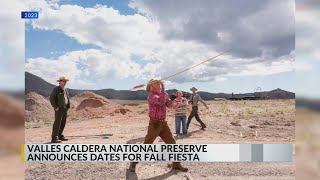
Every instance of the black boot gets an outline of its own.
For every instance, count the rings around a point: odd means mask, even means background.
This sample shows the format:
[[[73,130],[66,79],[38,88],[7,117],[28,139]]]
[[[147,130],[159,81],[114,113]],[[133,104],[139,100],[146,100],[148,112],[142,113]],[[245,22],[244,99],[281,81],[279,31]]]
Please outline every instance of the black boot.
[[[59,140],[64,141],[68,141],[68,139],[63,136],[61,136],[60,135]]]

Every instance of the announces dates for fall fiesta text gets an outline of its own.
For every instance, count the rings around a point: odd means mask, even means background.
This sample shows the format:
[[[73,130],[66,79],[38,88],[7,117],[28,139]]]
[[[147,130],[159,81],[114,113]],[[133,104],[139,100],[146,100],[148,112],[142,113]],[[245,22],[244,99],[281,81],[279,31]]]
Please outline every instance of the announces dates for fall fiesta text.
[[[134,154],[118,153],[117,154],[113,153],[88,154],[80,153],[69,153],[65,154],[59,153],[42,153],[40,154],[29,154],[27,157],[27,161],[116,161],[148,161],[146,162],[153,161],[200,161],[199,157],[195,152],[194,154],[190,153],[184,154],[186,153],[178,154],[172,153],[167,155],[163,154],[153,153],[138,154],[138,153]]]

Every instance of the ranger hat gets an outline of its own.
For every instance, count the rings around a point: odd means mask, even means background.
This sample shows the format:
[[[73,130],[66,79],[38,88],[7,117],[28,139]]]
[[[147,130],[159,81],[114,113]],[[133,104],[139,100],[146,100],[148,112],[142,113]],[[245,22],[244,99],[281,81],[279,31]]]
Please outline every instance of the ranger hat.
[[[67,79],[63,76],[62,76],[56,81],[58,82],[65,81],[66,82],[70,80],[68,79]]]
[[[195,87],[190,88],[191,92],[194,88],[195,91],[199,90]]]

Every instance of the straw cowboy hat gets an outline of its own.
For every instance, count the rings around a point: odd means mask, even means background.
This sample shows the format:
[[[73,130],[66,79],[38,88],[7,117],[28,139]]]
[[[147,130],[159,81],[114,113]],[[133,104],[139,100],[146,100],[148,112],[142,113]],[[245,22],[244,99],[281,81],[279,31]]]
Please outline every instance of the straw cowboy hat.
[[[193,87],[189,89],[192,91],[194,88],[196,92],[198,89],[194,87]]]
[[[66,82],[70,80],[68,79],[67,79],[63,76],[62,76],[56,81],[58,82],[65,81]]]
[[[154,83],[159,82],[159,80],[152,79],[147,83],[146,90],[148,92],[150,92],[151,85]]]

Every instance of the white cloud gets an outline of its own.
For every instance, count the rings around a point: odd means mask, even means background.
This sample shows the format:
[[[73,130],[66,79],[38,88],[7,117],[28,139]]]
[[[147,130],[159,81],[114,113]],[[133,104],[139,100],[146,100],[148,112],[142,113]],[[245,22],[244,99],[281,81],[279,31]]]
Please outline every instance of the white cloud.
[[[294,67],[293,62],[291,61],[282,61],[278,62],[272,62],[271,65],[267,66],[264,65],[266,64],[260,63],[251,64],[247,65],[246,69],[239,74],[232,74],[237,76],[241,75],[243,76],[244,75],[249,76],[247,75],[254,76],[263,76],[275,74],[284,72],[293,71]]]
[[[29,5],[31,9],[40,10],[40,20],[30,22],[34,28],[45,30],[58,30],[82,44],[93,44],[99,48],[80,51],[69,52],[53,60],[40,58],[29,59],[26,64],[26,69],[30,72],[48,79],[52,82],[63,72],[75,82],[89,83],[96,79],[102,81],[106,79],[121,79],[130,77],[142,79],[148,79],[158,77],[164,77],[182,70],[217,54],[233,42],[235,37],[239,40],[244,36],[235,36],[236,30],[231,31],[219,30],[219,38],[229,42],[223,46],[211,44],[204,40],[197,40],[201,37],[190,38],[186,37],[170,38],[166,37],[164,30],[173,30],[179,32],[190,30],[191,26],[179,26],[187,20],[182,16],[198,9],[190,7],[184,11],[178,8],[171,18],[175,21],[168,27],[159,16],[151,16],[150,13],[156,13],[158,9],[154,9],[148,14],[122,15],[116,10],[110,7],[100,5],[90,8],[85,8],[75,5],[60,5],[43,1],[31,1]],[[254,30],[246,32],[242,28],[240,33],[247,33],[246,36],[254,35],[259,41],[254,43],[238,41],[237,47],[232,54],[222,56],[211,62],[200,66],[174,78],[170,79],[171,83],[201,81],[226,81],[227,75],[234,74],[242,75],[271,74],[287,71],[292,71],[292,65],[293,59],[290,55],[291,51],[287,54],[283,54],[287,49],[279,51],[272,47],[273,42],[269,44],[261,39],[265,36],[270,39],[282,36],[292,36],[292,31],[290,24],[275,35],[271,32],[270,28],[284,25],[283,19],[279,19],[272,23],[269,30],[266,26],[262,35]],[[261,16],[268,15],[273,6],[269,4],[265,9],[258,4],[257,9],[247,8],[247,10],[256,11],[263,13],[244,14],[245,18],[250,19],[250,28],[253,28],[255,23],[262,21]],[[254,57],[250,55],[251,48],[260,44],[261,40],[264,44],[261,55]],[[291,22],[290,9],[280,13]],[[135,7],[144,12],[149,12],[142,5],[136,4]],[[199,9],[209,10],[211,6],[207,7],[200,3]],[[207,28],[212,29],[218,26],[209,23]],[[197,18],[201,21],[200,15],[193,14],[192,18]],[[211,36],[210,32],[204,31],[203,36]],[[131,55],[138,55],[138,59],[133,60]],[[255,68],[266,69],[263,73]],[[236,12],[240,16],[244,12]],[[243,22],[236,18],[237,23]],[[281,4],[280,8],[287,4]]]
[[[159,27],[156,22],[151,21],[143,16],[138,14],[132,15],[121,15],[118,10],[113,9],[112,7],[102,6],[101,5],[90,8],[85,8],[75,5],[62,5],[60,6],[54,3],[53,4],[42,1],[31,1],[29,5],[31,9],[39,10],[41,19],[31,22],[34,28],[49,30],[60,30],[68,36],[76,39],[80,44],[93,44],[110,51],[114,54],[115,53],[127,56],[133,53],[140,54],[148,54],[153,44],[159,40],[159,36],[157,33]]]
[[[52,83],[55,83],[57,78],[63,75],[70,79],[70,84],[79,86],[84,87],[89,84],[101,82],[104,80],[117,79],[121,79],[126,78],[130,76],[136,76],[139,72],[139,65],[129,61],[126,59],[121,59],[115,58],[109,53],[94,49],[89,49],[87,50],[70,52],[55,59],[37,58],[31,58],[27,60],[26,67],[26,71],[30,72],[34,74],[47,80]]]
[[[24,20],[21,20],[20,13],[25,7],[22,1],[18,0],[14,0],[10,1],[1,1],[0,6],[1,6],[0,17],[0,58],[1,63],[0,70],[1,76],[5,76],[6,78],[1,79],[0,88],[11,89],[22,89],[24,86],[24,75],[23,77],[24,69],[24,47],[25,43],[24,38]],[[19,76],[21,78],[16,78]]]

